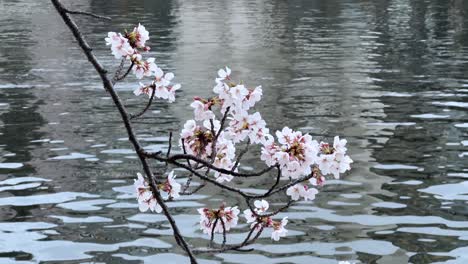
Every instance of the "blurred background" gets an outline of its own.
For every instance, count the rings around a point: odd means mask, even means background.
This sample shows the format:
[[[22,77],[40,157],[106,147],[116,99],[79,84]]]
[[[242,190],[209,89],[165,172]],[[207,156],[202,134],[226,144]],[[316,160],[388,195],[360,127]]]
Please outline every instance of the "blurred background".
[[[193,114],[189,104],[195,95],[210,96],[217,70],[226,65],[233,69],[233,76],[251,86],[263,85],[264,98],[256,107],[273,131],[286,125],[310,134],[319,140],[331,140],[335,134],[347,138],[351,157],[355,161],[352,171],[339,180],[329,180],[313,203],[300,202],[289,210],[289,237],[273,243],[267,235],[254,245],[254,251],[246,253],[232,252],[199,256],[203,263],[336,263],[341,260],[363,263],[468,263],[468,0],[369,0],[249,1],[245,0],[155,1],[124,1],[62,0],[70,8],[113,17],[111,22],[74,16],[100,59],[111,70],[118,65],[104,41],[108,31],[132,30],[140,21],[150,32],[151,53],[159,67],[174,72],[182,87],[174,104],[159,101],[135,125],[138,136],[148,150],[165,150],[170,130],[178,135],[180,126]],[[0,263],[187,263],[187,259],[176,245],[163,215],[139,213],[131,184],[140,167],[112,102],[102,88],[99,78],[48,1],[22,0],[0,0],[0,202]],[[169,204],[187,240],[195,246],[208,246],[208,238],[199,231],[197,208],[205,206],[216,207],[224,200],[245,209],[245,204],[234,195],[209,187],[200,193]],[[147,98],[132,96],[138,81],[130,78],[117,87],[127,106],[135,112],[145,104]],[[258,149],[253,149],[240,168],[247,171],[265,166],[258,159]],[[272,182],[270,177],[254,181],[234,180],[242,188],[263,188]],[[229,242],[238,242],[248,229],[241,224]],[[278,205],[285,197],[276,197],[270,201]]]

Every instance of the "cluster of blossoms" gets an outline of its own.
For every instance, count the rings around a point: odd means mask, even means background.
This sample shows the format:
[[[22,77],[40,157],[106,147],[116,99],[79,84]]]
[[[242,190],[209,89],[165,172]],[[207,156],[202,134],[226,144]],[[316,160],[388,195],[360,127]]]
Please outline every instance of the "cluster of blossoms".
[[[306,201],[315,199],[318,190],[314,187],[323,185],[325,181],[325,175],[332,174],[336,176],[350,169],[350,165],[353,161],[346,154],[346,141],[335,137],[333,147],[323,142],[319,143],[309,135],[286,127],[276,133],[277,143],[267,127],[259,112],[248,113],[261,98],[263,93],[260,85],[253,89],[248,89],[244,84],[237,84],[232,80],[230,67],[218,70],[218,76],[215,80],[216,86],[212,89],[216,96],[206,99],[196,97],[191,105],[194,110],[194,119],[186,122],[182,131],[180,143],[187,153],[205,159],[212,159],[214,150],[214,165],[219,168],[231,170],[236,153],[236,144],[249,139],[248,143],[258,144],[262,146],[261,159],[269,166],[278,166],[282,173],[283,178],[295,180],[305,176],[305,180],[288,188],[286,193],[291,199],[296,201],[302,198]],[[244,210],[244,215],[251,228],[272,228],[271,238],[276,241],[287,234],[285,227],[288,221],[286,217],[279,221],[275,221],[269,216],[262,216],[269,207],[268,201],[263,200],[254,202],[255,208],[253,213],[250,209]],[[200,226],[204,233],[221,232],[220,225],[215,223],[219,213],[225,211],[202,208],[198,210],[201,216]],[[216,117],[214,107],[219,107],[221,112],[229,121],[225,129],[221,123]],[[230,181],[234,176],[215,173],[215,177],[219,182]],[[229,223],[229,229],[235,225]],[[197,121],[201,123],[197,126]]]
[[[111,50],[116,59],[127,59],[131,61],[131,68],[137,79],[141,79],[144,77],[153,77],[153,81],[147,85],[140,83],[140,86],[134,90],[134,95],[146,94],[151,97],[153,93],[156,98],[164,99],[170,102],[175,101],[175,92],[181,88],[180,84],[175,84],[171,82],[174,77],[174,74],[170,72],[166,73],[155,64],[155,58],[149,58],[145,60],[142,57],[141,52],[146,52],[150,50],[150,47],[146,45],[146,41],[149,40],[149,34],[143,25],[139,24],[132,32],[125,32],[124,36],[121,33],[109,32],[107,38],[105,38],[106,44],[111,46]]]
[[[333,148],[327,143],[321,142],[320,145],[321,154],[317,162],[319,168],[323,175],[332,174],[338,180],[340,173],[343,173],[351,169],[350,165],[353,161],[346,153],[347,149],[346,147],[347,139],[340,139],[337,135],[334,138]]]
[[[198,209],[200,216],[200,228],[205,234],[218,233],[228,232],[231,228],[236,226],[238,222],[238,216],[240,212],[237,206],[233,207],[226,207],[223,205],[218,209],[202,208]],[[262,216],[262,214],[266,214],[270,204],[265,200],[256,200],[254,203],[255,208],[253,213],[250,209],[246,209],[243,213],[247,223],[251,223],[251,228],[258,230],[262,228],[272,228],[271,238],[277,242],[282,237],[286,236],[288,231],[285,227],[288,221],[286,217],[279,221],[275,221],[269,216]]]
[[[244,210],[244,216],[246,219],[247,223],[251,223],[251,228],[261,229],[261,227],[266,228],[272,228],[271,238],[277,242],[281,237],[285,237],[288,231],[285,227],[288,222],[287,216],[280,221],[275,221],[269,216],[262,216],[262,214],[265,214],[269,208],[269,203],[265,200],[257,200],[253,203],[255,207],[253,212],[249,209]]]
[[[263,94],[262,86],[250,88],[244,84],[233,81],[229,67],[218,70],[213,91],[215,95],[210,98],[195,97],[190,105],[195,113],[193,119],[186,121],[180,135],[179,144],[186,153],[209,163],[219,169],[225,169],[224,174],[215,169],[205,171],[207,176],[211,172],[218,183],[229,182],[233,179],[232,173],[236,172],[240,156],[236,157],[236,144],[243,143],[261,145],[261,159],[270,167],[277,167],[283,179],[293,182],[286,191],[291,200],[297,201],[302,198],[306,201],[314,200],[318,191],[315,187],[324,185],[326,175],[332,175],[337,179],[341,173],[350,170],[351,159],[346,153],[346,140],[335,137],[332,145],[314,140],[311,135],[285,127],[273,136],[259,112],[251,111],[261,99]],[[180,89],[180,85],[172,83],[174,73],[165,73],[156,65],[154,57],[143,60],[141,52],[150,50],[146,43],[150,36],[143,25],[139,25],[131,32],[122,33],[109,32],[106,43],[111,46],[112,54],[117,58],[131,61],[131,68],[137,78],[152,77],[153,81],[149,85],[142,84],[134,91],[135,95],[145,94],[173,102],[176,90]],[[163,183],[157,183],[153,188],[139,173],[135,185],[140,211],[149,210],[160,213],[162,209],[152,192],[161,192],[166,194],[165,199],[178,198],[182,186],[175,181],[175,177],[172,171]],[[237,225],[240,211],[237,206],[229,207],[223,205],[218,209],[199,208],[201,229],[205,233],[224,233]],[[288,222],[287,216],[280,221],[271,219],[274,214],[268,214],[269,203],[264,200],[254,202],[255,209],[244,210],[245,220],[256,230],[271,228],[271,238],[276,241],[287,234],[285,227]],[[222,117],[218,120],[215,108],[219,108]]]
[[[143,177],[140,173],[137,173],[137,180],[134,181],[134,187],[136,191],[140,211],[145,212],[149,210],[154,212],[161,213],[162,209],[154,196],[150,185]],[[156,185],[157,189],[162,192],[166,194],[164,199],[171,199],[178,198],[181,189],[181,185],[175,180],[176,176],[174,175],[174,171],[171,171],[164,182]]]
[[[205,159],[210,158],[214,154],[213,166],[230,170],[234,167],[235,149],[233,142],[225,138],[225,132],[221,131],[218,133],[220,126],[220,122],[216,120],[213,121],[205,120],[201,126],[197,124],[195,120],[188,120],[184,125],[182,130],[180,143],[188,154]],[[227,174],[223,174],[219,172],[215,171],[214,174],[218,182],[231,181],[234,176]]]
[[[238,222],[238,215],[240,211],[237,206],[233,207],[225,207],[223,204],[220,208],[216,209],[203,208],[197,209],[200,214],[200,226],[203,233],[208,234],[212,232],[217,233],[221,233],[229,231],[231,228],[236,226]]]

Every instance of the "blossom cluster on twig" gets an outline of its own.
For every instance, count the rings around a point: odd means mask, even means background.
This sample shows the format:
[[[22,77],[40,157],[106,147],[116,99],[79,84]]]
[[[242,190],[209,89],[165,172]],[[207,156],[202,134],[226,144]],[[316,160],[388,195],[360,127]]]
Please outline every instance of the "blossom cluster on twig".
[[[254,110],[257,103],[261,101],[263,94],[262,86],[251,87],[234,79],[230,68],[226,66],[218,71],[214,81],[213,96],[208,98],[195,97],[190,106],[193,110],[193,118],[186,121],[180,132],[179,146],[185,154],[170,155],[171,144],[165,157],[162,153],[142,153],[146,157],[155,159],[184,169],[190,174],[183,188],[176,180],[172,170],[167,177],[157,176],[158,182],[155,189],[150,186],[151,179],[145,179],[140,173],[134,183],[140,210],[159,213],[163,210],[155,197],[154,192],[166,193],[165,201],[176,199],[181,195],[191,194],[203,188],[206,182],[239,194],[245,198],[248,208],[242,211],[245,222],[250,224],[250,231],[244,241],[237,248],[250,244],[254,240],[265,230],[271,230],[271,238],[276,241],[287,234],[288,217],[276,221],[273,216],[288,208],[295,200],[313,201],[318,193],[318,188],[326,183],[325,176],[330,175],[337,178],[351,168],[352,159],[347,155],[346,140],[335,136],[333,144],[317,141],[310,135],[285,127],[272,134],[261,114]],[[154,98],[164,99],[172,103],[175,99],[175,92],[182,86],[172,83],[174,73],[165,73],[157,65],[154,58],[143,59],[141,53],[151,49],[146,43],[149,39],[149,32],[140,24],[130,32],[120,33],[110,32],[105,40],[115,58],[131,62],[128,72],[132,71],[138,79],[150,76],[153,80],[148,84],[142,84],[134,90],[134,95],[147,94],[150,98],[148,105],[137,117],[143,114],[150,106]],[[227,233],[238,225],[240,212],[239,205],[228,206],[224,203],[218,208],[198,208],[200,229],[213,240],[215,233],[223,234],[223,249],[230,249],[225,246]],[[268,174],[273,168],[277,171],[274,184],[262,195],[251,195],[229,184],[236,177],[258,177]],[[243,156],[248,150],[249,145],[257,145],[261,152],[260,159],[268,168],[256,173],[244,174],[238,171]],[[289,198],[287,205],[268,213],[270,205],[266,199],[272,195],[283,191]],[[191,185],[194,175],[202,180],[203,184],[191,192],[186,191]],[[246,147],[242,150],[237,149],[242,145]],[[118,71],[116,79],[121,79]]]
[[[259,238],[264,229],[271,229],[273,241],[286,235],[287,216],[281,220],[273,220],[274,216],[291,206],[293,202],[303,197],[305,201],[314,199],[317,192],[316,187],[324,184],[326,175],[332,175],[336,178],[343,172],[350,170],[351,159],[346,154],[346,140],[335,137],[333,145],[322,142],[318,143],[308,135],[285,128],[276,132],[277,144],[259,113],[249,113],[262,96],[263,92],[261,87],[250,88],[242,83],[234,82],[228,67],[219,70],[213,91],[215,96],[204,99],[196,97],[191,105],[194,109],[194,120],[188,121],[181,136],[179,143],[184,153],[171,155],[172,145],[172,132],[170,132],[167,152],[164,154],[160,151],[152,153],[145,151],[134,131],[132,120],[144,115],[156,97],[171,102],[175,101],[175,92],[181,85],[172,83],[173,73],[165,73],[155,63],[155,59],[143,59],[141,54],[150,50],[146,43],[149,39],[149,32],[140,24],[130,32],[119,33],[109,32],[106,43],[111,46],[112,54],[121,61],[112,79],[108,76],[108,72],[99,61],[71,15],[83,15],[99,19],[111,19],[89,12],[73,11],[65,7],[60,0],[51,0],[54,7],[72,33],[79,46],[100,77],[104,88],[109,94],[123,123],[130,142],[136,152],[144,173],[139,175],[134,184],[140,211],[151,211],[164,214],[173,231],[176,243],[187,253],[191,263],[198,263],[194,253],[223,252],[228,250],[249,251],[243,247],[251,244]],[[211,233],[210,248],[195,248],[188,244],[168,207],[166,202],[177,198],[181,195],[190,195],[203,189],[208,183],[244,198],[248,208],[243,213],[247,223],[251,223],[249,232],[241,243],[226,245],[228,232],[235,228],[239,220],[239,205],[227,206],[223,203],[219,208],[200,208],[200,225],[204,233]],[[137,114],[130,114],[114,88],[117,83],[127,77],[132,71],[138,79],[145,77],[153,77],[152,81],[146,85],[142,84],[133,92],[137,95],[146,94],[150,97],[145,107]],[[264,175],[275,179],[266,192],[257,194],[248,193],[232,185],[232,178],[260,177]],[[238,169],[243,157],[249,150],[249,144],[259,145],[262,150],[261,158],[268,167],[254,172],[243,172]],[[175,179],[174,171],[168,174],[154,174],[149,162],[150,158],[165,163],[165,169],[170,165],[183,169],[189,173],[183,188]],[[290,197],[286,204],[273,210],[265,199],[284,192]],[[223,233],[222,247],[213,247],[214,233]],[[194,188],[190,186],[195,176],[203,182]],[[216,106],[221,110],[221,118],[216,119]],[[127,61],[131,62],[126,71],[122,72]],[[246,146],[237,151],[239,144]]]

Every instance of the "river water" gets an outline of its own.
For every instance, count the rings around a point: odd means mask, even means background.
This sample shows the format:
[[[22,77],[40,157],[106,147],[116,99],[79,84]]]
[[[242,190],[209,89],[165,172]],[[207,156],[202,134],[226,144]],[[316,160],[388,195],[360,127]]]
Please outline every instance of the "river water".
[[[100,60],[111,70],[117,63],[104,43],[107,31],[119,31],[140,22],[151,32],[151,54],[164,69],[172,70],[183,87],[174,104],[157,102],[148,114],[136,123],[136,133],[149,150],[165,150],[169,129],[178,135],[178,129],[192,113],[188,105],[194,95],[209,96],[216,70],[225,65],[230,66],[238,77],[251,85],[263,85],[265,97],[257,108],[273,130],[285,125],[310,133],[316,138],[329,140],[335,135],[347,137],[354,168],[340,180],[328,181],[313,203],[299,203],[289,210],[289,236],[278,243],[262,237],[248,253],[232,252],[198,256],[205,263],[337,263],[338,259],[361,263],[468,263],[468,2],[463,0],[441,1],[397,0],[223,1],[103,1],[82,0],[73,2],[73,8],[111,16],[111,22],[81,17],[77,19]],[[23,0],[0,0],[0,212],[0,263],[187,263],[184,253],[176,246],[167,223],[162,215],[139,213],[131,186],[140,167],[111,100],[101,87],[100,81],[48,1]],[[245,208],[237,196],[209,187],[198,194],[170,204],[176,219],[190,244],[206,247],[208,240],[198,229],[197,207],[217,206],[223,201]],[[130,79],[117,87],[131,111],[137,111],[146,101],[131,94],[137,81]],[[272,180],[263,178],[257,181],[234,181],[243,188],[262,188]],[[254,152],[243,165],[244,170],[262,167]],[[230,242],[236,242],[247,229],[242,224]],[[276,197],[271,203],[280,203],[282,197]]]

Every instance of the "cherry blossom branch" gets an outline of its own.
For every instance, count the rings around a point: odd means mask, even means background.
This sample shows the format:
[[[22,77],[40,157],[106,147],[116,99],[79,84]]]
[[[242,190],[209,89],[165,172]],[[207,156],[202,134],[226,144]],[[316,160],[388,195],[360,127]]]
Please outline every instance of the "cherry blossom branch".
[[[149,182],[153,196],[156,199],[173,230],[176,241],[184,250],[189,256],[191,263],[198,263],[189,246],[183,237],[175,221],[157,188],[153,175],[145,157],[143,154],[143,149],[139,143],[134,133],[129,116],[120,98],[114,89],[113,84],[107,75],[107,71],[99,62],[92,52],[92,50],[79,29],[62,4],[60,0],[51,0],[52,3],[61,17],[72,33],[89,61],[90,61],[99,75],[103,83],[104,88],[110,95],[120,114],[130,140],[139,158],[145,172],[145,176]]]
[[[67,9],[64,8],[64,11],[69,14],[83,15],[90,16],[94,18],[102,19],[107,20],[111,20],[111,18],[106,16],[98,15],[90,12],[78,11],[71,10]]]
[[[314,186],[323,184],[325,178],[321,175],[332,174],[336,177],[350,169],[350,165],[353,161],[346,154],[346,141],[335,137],[333,147],[327,143],[312,140],[312,136],[285,127],[280,131],[276,131],[277,144],[258,111],[250,115],[249,111],[261,98],[263,93],[260,85],[251,90],[241,83],[237,84],[230,78],[231,71],[228,67],[218,70],[218,77],[213,91],[217,96],[206,99],[196,97],[190,106],[194,108],[194,120],[187,120],[181,132],[180,143],[184,154],[171,155],[172,145],[172,132],[170,132],[167,151],[164,156],[162,151],[151,153],[144,150],[134,132],[131,120],[140,116],[149,110],[155,97],[173,102],[175,98],[175,91],[180,89],[180,84],[173,84],[174,73],[165,73],[155,63],[155,58],[142,59],[141,52],[151,49],[144,44],[149,38],[149,32],[140,24],[132,31],[123,33],[109,32],[106,41],[116,59],[122,60],[112,80],[108,78],[107,72],[97,60],[88,44],[74,22],[69,16],[70,12],[61,5],[60,0],[51,0],[64,21],[70,29],[81,48],[100,76],[104,87],[111,97],[123,121],[129,140],[137,154],[143,168],[145,177],[138,173],[138,179],[135,184],[140,211],[144,212],[149,210],[164,214],[172,227],[175,240],[189,256],[191,263],[197,263],[192,252],[221,252],[229,250],[246,251],[243,247],[252,243],[259,237],[265,228],[272,228],[271,238],[277,241],[288,233],[284,227],[288,223],[287,216],[279,222],[271,218],[286,209],[302,197],[306,200],[314,200],[317,189],[309,187],[309,183]],[[249,208],[243,212],[247,222],[252,224],[251,229],[242,243],[234,245],[226,246],[226,233],[237,224],[239,211],[237,206],[230,207],[223,203],[219,209],[200,208],[201,219],[200,224],[205,234],[210,234],[210,249],[191,249],[182,235],[165,202],[173,200],[181,195],[194,194],[208,184],[241,196]],[[150,97],[144,109],[135,115],[130,115],[114,88],[114,84],[126,77],[132,69],[138,79],[148,76],[155,77],[150,85],[142,85],[134,91],[135,95],[146,94]],[[263,194],[252,194],[227,184],[235,177],[243,178],[258,177],[269,174],[272,169],[278,170],[274,182]],[[247,173],[237,171],[242,158],[248,152],[250,144],[257,144],[262,146],[261,158],[268,167],[259,171]],[[284,191],[290,198],[287,203],[269,212],[269,203],[263,199]],[[184,187],[175,180],[174,169],[165,179],[163,175],[169,165],[186,170],[189,174]],[[155,177],[149,165],[149,159],[165,163],[164,172]],[[215,232],[222,233],[223,239],[220,248],[213,248]],[[203,181],[200,185],[188,192],[194,176]],[[235,145],[247,139],[245,148],[236,155]],[[222,119],[217,120],[212,108],[220,106]],[[131,60],[131,64],[125,73],[121,75],[126,60]],[[289,182],[280,185],[283,176]],[[229,116],[229,127],[224,127]],[[196,121],[203,121],[203,125],[199,125]],[[164,198],[161,193],[168,194]]]
[[[252,173],[241,173],[229,170],[223,168],[219,168],[213,165],[209,162],[195,156],[188,154],[175,154],[167,158],[161,157],[160,153],[142,152],[146,157],[155,159],[162,162],[168,162],[176,165],[177,160],[183,159],[186,160],[191,160],[203,165],[208,168],[221,173],[231,175],[235,177],[257,177],[262,175],[270,171],[276,167],[274,166],[268,167],[260,171]]]
[[[253,243],[259,238],[265,228],[262,225],[260,228],[257,232],[255,236],[252,238],[250,238],[257,227],[257,226],[262,224],[257,223],[249,232],[244,241],[238,244],[231,245],[227,246],[224,246],[220,248],[197,248],[193,249],[194,254],[195,253],[219,253],[228,251],[232,250],[241,251],[250,251],[253,249],[248,249],[242,250],[242,248],[249,245]]]

